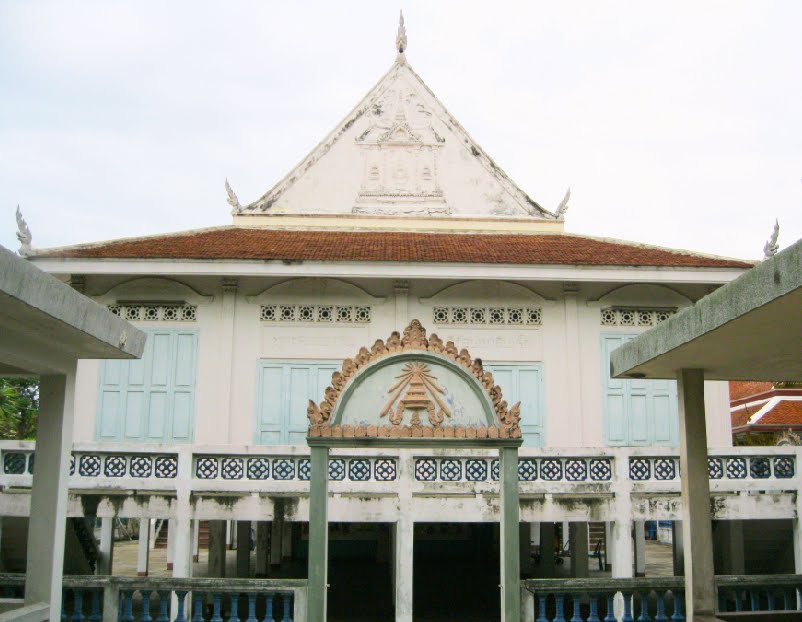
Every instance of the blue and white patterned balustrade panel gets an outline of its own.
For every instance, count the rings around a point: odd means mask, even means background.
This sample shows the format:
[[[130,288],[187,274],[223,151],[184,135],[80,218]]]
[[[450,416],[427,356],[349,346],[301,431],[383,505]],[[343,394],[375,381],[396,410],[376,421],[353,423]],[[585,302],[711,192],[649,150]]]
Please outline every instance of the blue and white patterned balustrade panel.
[[[794,478],[796,474],[796,458],[792,455],[746,455],[724,456],[715,455],[708,457],[708,473],[711,480],[735,481],[742,480],[780,480]],[[636,482],[651,481],[679,481],[680,475],[679,456],[630,456],[629,461],[629,479]]]
[[[216,481],[291,481],[302,482],[309,481],[311,476],[311,462],[307,456],[241,456],[219,455],[194,455],[192,477],[197,480]],[[328,475],[330,481],[369,482],[367,481],[392,482],[398,478],[398,459],[394,457],[337,457],[329,458]]]
[[[574,483],[611,481],[613,473],[613,458],[608,456],[590,457],[545,457],[520,457],[518,464],[518,479],[522,482],[559,482]],[[499,458],[475,457],[414,457],[414,479],[419,482],[499,482]]]

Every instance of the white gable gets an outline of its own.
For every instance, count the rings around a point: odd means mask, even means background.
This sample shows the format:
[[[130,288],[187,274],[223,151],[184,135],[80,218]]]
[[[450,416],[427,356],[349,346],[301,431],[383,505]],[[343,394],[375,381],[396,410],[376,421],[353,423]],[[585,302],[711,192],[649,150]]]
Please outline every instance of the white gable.
[[[394,216],[451,216],[465,218],[512,217],[554,220],[555,216],[538,205],[509,179],[471,138],[409,66],[401,53],[391,69],[332,133],[293,170],[261,198],[247,206],[234,205],[236,215],[320,214],[327,215],[360,214]]]

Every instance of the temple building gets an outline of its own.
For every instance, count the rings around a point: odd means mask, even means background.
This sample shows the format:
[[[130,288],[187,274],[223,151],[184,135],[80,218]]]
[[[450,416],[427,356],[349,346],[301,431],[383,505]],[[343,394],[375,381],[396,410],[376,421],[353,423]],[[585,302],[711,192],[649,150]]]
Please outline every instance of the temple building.
[[[81,360],[76,376],[69,516],[141,519],[140,575],[148,572],[148,541],[166,533],[173,577],[191,577],[203,533],[209,532],[207,577],[224,577],[226,543],[237,542],[236,576],[287,579],[275,604],[292,608],[293,620],[418,620],[441,619],[530,620],[526,594],[521,615],[520,578],[562,576],[627,578],[644,574],[644,522],[657,521],[675,531],[681,516],[677,382],[610,377],[610,352],[751,269],[751,262],[565,231],[569,194],[559,206],[545,207],[518,186],[452,116],[406,59],[407,38],[402,21],[390,70],[302,161],[260,197],[247,204],[225,183],[232,221],[219,227],[45,249],[25,249],[28,259],[148,334],[142,360]],[[790,546],[799,480],[796,448],[733,448],[728,382],[710,380],[703,388],[718,569],[724,574],[792,571],[802,551]],[[27,517],[25,487],[30,485],[32,443],[3,443],[0,515]],[[771,520],[791,556],[760,560],[746,550],[744,522]],[[675,566],[681,575],[682,538],[674,537]],[[140,593],[121,591],[124,609]],[[292,579],[308,580],[308,589],[299,589]]]

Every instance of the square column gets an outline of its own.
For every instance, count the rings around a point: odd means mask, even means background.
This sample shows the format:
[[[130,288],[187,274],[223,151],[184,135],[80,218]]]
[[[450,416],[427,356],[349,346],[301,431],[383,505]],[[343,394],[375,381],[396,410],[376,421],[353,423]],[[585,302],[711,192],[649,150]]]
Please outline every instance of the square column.
[[[308,585],[308,599],[307,620],[325,622],[327,618],[328,527],[327,513],[328,491],[328,466],[329,448],[324,446],[311,446],[310,479],[309,522]]]
[[[588,522],[571,522],[569,525],[569,547],[571,555],[571,578],[589,578],[588,533]]]
[[[67,375],[44,375],[40,377],[40,409],[35,457],[36,468],[34,473],[31,494],[27,552],[27,563],[25,593],[25,604],[47,603],[50,607],[49,620],[61,620],[62,579],[67,511],[69,465],[73,435],[74,369]]]
[[[683,475],[681,479],[683,544],[685,548],[685,595],[689,621],[698,616],[711,615],[715,614],[717,599],[716,595],[710,505],[710,491],[707,458],[707,441],[704,402],[704,375],[701,369],[682,369],[678,374],[680,445],[680,468]]]
[[[520,551],[518,473],[518,447],[504,447],[499,449],[501,490],[500,504],[501,514],[500,534],[501,548],[501,622],[520,622]]]
[[[139,524],[138,556],[137,559],[137,576],[143,577],[148,576],[149,566],[149,550],[150,538],[151,520],[148,518],[141,518]]]
[[[394,525],[394,561],[393,572],[394,584],[395,618],[396,622],[412,622],[413,618],[413,560],[414,538],[414,524],[411,507],[402,507],[398,521]]]
[[[236,574],[237,578],[248,578],[250,574],[250,537],[251,521],[237,521],[236,526],[236,540],[237,544],[236,559]]]
[[[226,522],[222,520],[209,520],[209,536],[208,545],[209,549],[208,562],[208,576],[211,578],[220,578],[225,577],[226,545]]]
[[[540,553],[540,561],[537,576],[543,578],[551,578],[555,577],[556,569],[555,534],[555,524],[551,522],[540,523],[539,531]]]
[[[101,532],[99,546],[99,557],[96,572],[97,575],[112,575],[114,540],[114,517],[103,517],[101,520]]]
[[[268,572],[269,535],[270,523],[265,521],[258,521],[256,528],[256,546],[255,575],[258,577],[268,577]]]
[[[638,521],[634,521],[634,534],[635,566],[635,577],[644,577],[645,575],[646,562],[645,553],[645,521],[640,520]]]
[[[672,521],[672,543],[673,565],[673,571],[675,576],[684,576],[684,556],[683,533],[682,525],[681,521]]]

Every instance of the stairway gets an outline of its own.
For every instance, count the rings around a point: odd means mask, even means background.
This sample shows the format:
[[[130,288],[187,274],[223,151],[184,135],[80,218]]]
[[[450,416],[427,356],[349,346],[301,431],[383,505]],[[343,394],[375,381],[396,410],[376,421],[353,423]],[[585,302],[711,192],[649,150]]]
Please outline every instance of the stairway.
[[[202,550],[208,548],[209,536],[209,521],[200,521],[199,525],[198,550]],[[167,543],[169,527],[169,521],[165,520],[163,525],[157,537],[154,548],[159,549],[163,549],[167,548]]]
[[[602,563],[606,563],[606,545],[605,522],[588,522],[589,545],[588,552],[591,554],[595,554],[598,545],[601,556]]]

